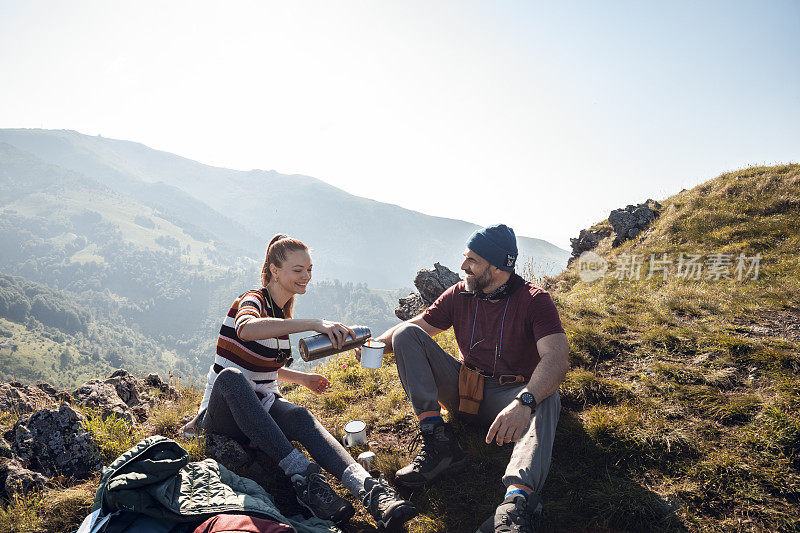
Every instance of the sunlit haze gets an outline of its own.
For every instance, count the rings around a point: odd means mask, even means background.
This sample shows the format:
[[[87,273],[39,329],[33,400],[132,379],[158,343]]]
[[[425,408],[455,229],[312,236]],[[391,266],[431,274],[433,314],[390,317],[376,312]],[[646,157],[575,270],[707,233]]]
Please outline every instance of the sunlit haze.
[[[800,142],[800,3],[796,2],[339,2],[1,2],[0,14],[0,127],[66,129],[135,141],[208,164],[237,169],[261,168],[313,176],[355,194],[436,215],[482,223],[507,222],[521,235],[546,239],[565,249],[579,230],[607,217],[610,210],[650,198],[661,199],[730,170],[754,164],[797,161]]]

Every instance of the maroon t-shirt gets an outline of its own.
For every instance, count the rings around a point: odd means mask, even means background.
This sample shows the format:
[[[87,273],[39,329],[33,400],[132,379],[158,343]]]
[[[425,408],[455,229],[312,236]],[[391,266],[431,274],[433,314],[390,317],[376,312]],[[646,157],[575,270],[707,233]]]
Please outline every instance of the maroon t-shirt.
[[[540,359],[536,344],[539,339],[554,333],[564,333],[556,307],[547,291],[528,282],[524,282],[507,298],[494,302],[478,299],[465,292],[465,282],[461,281],[446,290],[423,314],[423,319],[434,328],[444,330],[453,327],[460,353],[458,358],[473,366],[496,376],[504,374],[520,374],[529,379]]]

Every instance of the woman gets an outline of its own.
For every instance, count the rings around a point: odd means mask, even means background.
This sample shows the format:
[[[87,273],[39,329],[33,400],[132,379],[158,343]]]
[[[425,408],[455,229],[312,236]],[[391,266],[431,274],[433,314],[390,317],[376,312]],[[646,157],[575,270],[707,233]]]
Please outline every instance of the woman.
[[[291,403],[279,394],[277,381],[297,383],[319,394],[329,387],[329,381],[322,375],[291,370],[284,366],[292,353],[288,334],[312,330],[327,334],[337,349],[353,331],[340,323],[316,319],[296,319],[291,316],[295,295],[304,294],[311,276],[312,266],[308,248],[298,240],[279,234],[274,237],[269,244],[261,274],[261,288],[244,293],[234,302],[221,326],[214,364],[208,373],[205,393],[197,417],[181,429],[188,434],[198,428],[208,432],[225,434],[238,439],[244,438],[273,458],[291,480],[300,503],[318,517],[340,523],[347,521],[354,513],[353,507],[331,489],[320,467],[341,481],[350,492],[357,496],[379,524],[387,528],[398,527],[418,514],[411,503],[401,499],[385,481],[374,479],[306,409]],[[311,462],[291,444],[293,440],[301,443],[316,462]]]

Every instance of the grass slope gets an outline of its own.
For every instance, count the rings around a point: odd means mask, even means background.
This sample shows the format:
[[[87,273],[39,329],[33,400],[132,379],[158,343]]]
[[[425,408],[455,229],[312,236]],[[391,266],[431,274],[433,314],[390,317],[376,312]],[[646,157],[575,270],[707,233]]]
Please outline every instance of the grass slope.
[[[576,262],[566,273],[545,282],[554,297],[570,340],[571,371],[560,390],[564,407],[555,440],[553,462],[544,490],[544,511],[537,528],[555,531],[797,531],[800,481],[800,379],[798,375],[800,328],[797,249],[800,242],[800,165],[752,168],[721,176],[690,191],[684,191],[662,202],[665,210],[644,235],[613,250],[608,238],[596,250],[614,265],[629,255],[671,254],[762,254],[758,280],[685,279],[677,277],[674,264],[666,280],[658,276],[637,280],[609,276],[591,283],[580,280]],[[413,455],[406,448],[417,429],[391,357],[376,371],[361,369],[351,354],[342,354],[317,368],[334,383],[329,392],[319,396],[295,386],[283,386],[286,397],[311,409],[334,435],[341,438],[345,421],[359,417],[368,423],[368,438],[379,459],[378,467],[388,478]],[[456,421],[469,455],[468,471],[408,495],[422,513],[408,527],[414,532],[473,532],[503,496],[500,478],[512,449],[483,444],[483,429],[469,428]],[[193,404],[164,410],[146,431],[175,435],[181,411],[191,413]],[[4,517],[24,515],[27,507],[21,503],[7,506],[0,516],[0,531],[8,531]],[[372,522],[358,506],[351,531],[373,531]],[[37,511],[35,531],[65,531],[47,527],[48,508]],[[452,331],[435,338],[448,352],[456,354]],[[202,447],[187,441],[196,456],[202,455]],[[109,458],[118,450],[107,445]]]

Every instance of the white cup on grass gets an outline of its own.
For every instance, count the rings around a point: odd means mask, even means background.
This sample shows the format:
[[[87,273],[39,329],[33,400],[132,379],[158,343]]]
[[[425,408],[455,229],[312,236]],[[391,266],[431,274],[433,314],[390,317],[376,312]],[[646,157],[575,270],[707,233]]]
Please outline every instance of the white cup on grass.
[[[366,423],[361,420],[352,420],[345,424],[344,428],[346,433],[342,438],[342,442],[345,447],[351,447],[360,445],[366,443]]]

